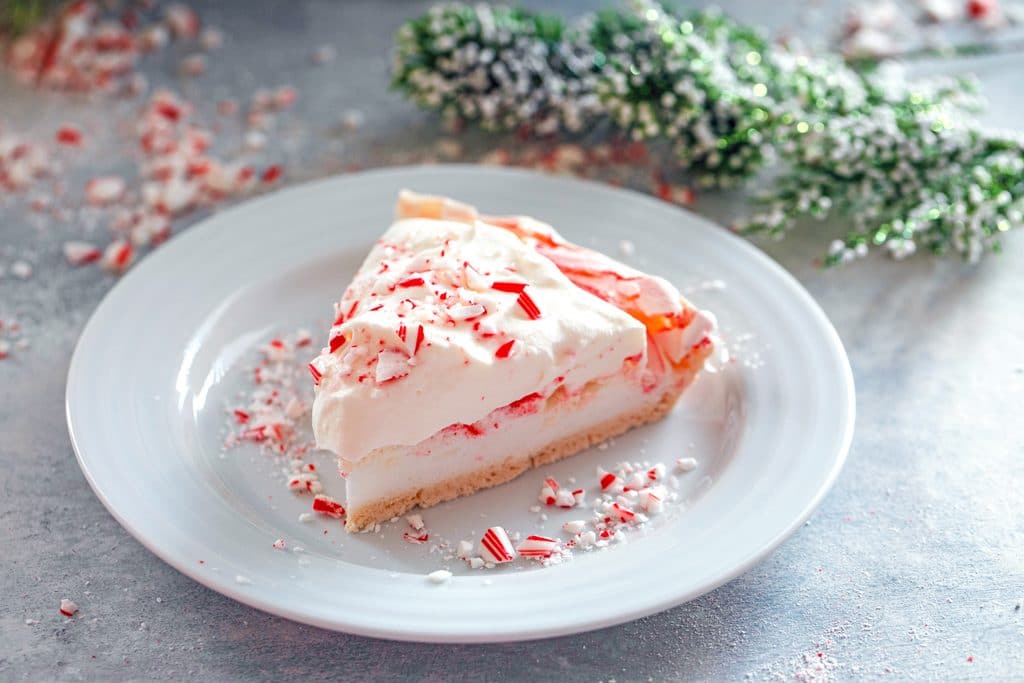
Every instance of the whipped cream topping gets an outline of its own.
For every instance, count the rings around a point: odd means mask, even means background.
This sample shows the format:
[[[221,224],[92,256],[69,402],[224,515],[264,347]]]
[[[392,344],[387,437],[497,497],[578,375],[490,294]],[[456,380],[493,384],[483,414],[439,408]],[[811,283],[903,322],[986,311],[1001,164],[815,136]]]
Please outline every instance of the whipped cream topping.
[[[398,216],[427,216],[471,223],[479,220],[509,230],[550,260],[577,286],[614,305],[644,323],[655,346],[675,365],[682,365],[695,347],[714,344],[718,322],[713,314],[690,306],[675,287],[662,278],[636,270],[601,253],[569,242],[549,225],[526,216],[480,216],[474,207],[445,197],[422,195],[403,190],[398,199]],[[630,243],[627,252],[632,252],[634,246]]]
[[[452,425],[470,425],[495,410],[531,394],[549,395],[562,386],[573,392],[593,380],[621,372],[626,359],[639,359],[642,368],[647,346],[645,325],[634,317],[576,285],[550,258],[509,230],[473,219],[471,207],[438,201],[434,210],[419,212],[428,217],[399,219],[378,241],[338,305],[328,345],[310,366],[317,386],[312,422],[318,446],[334,451],[348,461],[358,461],[382,446],[413,445]]]
[[[550,260],[578,286],[613,304],[645,324],[655,345],[673,364],[681,364],[696,345],[711,343],[718,324],[713,314],[689,306],[675,287],[663,278],[638,271],[599,252],[570,243],[563,238],[549,225],[525,216],[511,217],[483,217],[485,221],[513,232]]]

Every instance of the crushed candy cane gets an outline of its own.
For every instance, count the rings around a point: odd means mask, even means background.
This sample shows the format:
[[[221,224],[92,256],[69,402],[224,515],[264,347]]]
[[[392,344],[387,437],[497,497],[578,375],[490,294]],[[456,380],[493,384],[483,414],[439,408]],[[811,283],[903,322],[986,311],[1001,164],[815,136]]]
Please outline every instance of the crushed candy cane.
[[[459,559],[469,560],[472,556],[474,548],[472,542],[465,540],[460,540],[457,546],[456,555]]]
[[[102,263],[104,268],[113,273],[122,273],[127,269],[134,259],[134,248],[132,244],[125,240],[116,240],[109,244],[102,254]]]
[[[83,265],[97,261],[101,259],[104,252],[94,245],[88,242],[72,240],[64,243],[63,248],[63,252],[65,259],[70,265],[77,266]]]
[[[516,549],[519,555],[523,557],[538,558],[549,558],[559,549],[559,542],[555,539],[550,538],[538,535],[529,535],[523,542],[518,545]]]
[[[312,513],[336,517],[344,516],[343,505],[324,495],[318,467],[306,459],[314,449],[309,426],[309,414],[312,396],[304,349],[312,344],[312,337],[304,327],[293,333],[274,335],[258,348],[255,364],[242,368],[242,374],[248,381],[240,395],[241,399],[226,406],[224,416],[227,435],[224,441],[225,450],[247,445],[256,447],[267,455],[279,457],[286,473],[285,485],[293,494],[313,496]]]
[[[288,484],[289,490],[298,493],[306,493],[319,494],[323,488],[318,476],[314,474],[298,474],[289,479]]]
[[[317,513],[335,518],[340,518],[344,516],[346,512],[342,504],[335,500],[325,495],[320,494],[315,496],[312,505],[312,510]]]
[[[59,613],[66,617],[73,617],[79,610],[79,606],[71,600],[63,597],[60,602]]]
[[[487,561],[497,564],[512,562],[516,556],[516,552],[505,529],[499,526],[489,528],[480,541],[478,552]]]
[[[586,527],[587,522],[584,520],[572,520],[564,523],[563,522],[562,529],[566,534],[575,535],[581,533]]]

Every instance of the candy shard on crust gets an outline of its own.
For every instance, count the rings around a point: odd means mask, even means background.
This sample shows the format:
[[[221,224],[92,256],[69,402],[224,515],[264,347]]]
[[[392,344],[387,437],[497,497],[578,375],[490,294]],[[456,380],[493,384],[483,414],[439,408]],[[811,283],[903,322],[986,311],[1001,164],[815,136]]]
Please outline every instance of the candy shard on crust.
[[[566,457],[590,445],[665,415],[703,366],[714,345],[715,317],[693,307],[664,279],[637,271],[604,255],[566,241],[548,225],[526,217],[481,217],[473,207],[453,200],[401,192],[396,222],[375,245],[336,308],[328,344],[310,366],[316,388],[312,425],[319,445],[335,452],[346,478],[346,529],[359,530],[417,507],[425,507],[507,481],[532,467]],[[543,503],[568,509],[582,502],[582,492],[563,490],[551,479]],[[649,486],[664,473],[651,472],[637,486]],[[657,508],[657,497],[647,494],[648,507]]]

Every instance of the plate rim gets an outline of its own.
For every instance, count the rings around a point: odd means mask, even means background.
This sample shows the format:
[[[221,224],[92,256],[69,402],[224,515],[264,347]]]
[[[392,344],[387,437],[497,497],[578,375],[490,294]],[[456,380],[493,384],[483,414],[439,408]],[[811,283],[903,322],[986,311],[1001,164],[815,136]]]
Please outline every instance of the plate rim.
[[[386,167],[330,176],[296,184],[239,203],[201,219],[157,252],[149,255],[109,289],[91,313],[76,341],[67,372],[65,390],[65,414],[69,437],[78,464],[94,494],[113,517],[140,544],[174,569],[212,590],[255,609],[301,623],[350,634],[399,641],[433,643],[483,643],[518,642],[586,632],[622,624],[678,606],[710,592],[746,573],[766,558],[803,525],[833,487],[848,457],[856,421],[855,381],[846,350],[831,321],[812,296],[795,277],[762,250],[713,221],[681,207],[665,207],[664,202],[640,192],[587,179],[552,176],[524,169],[491,167],[474,164],[443,164]],[[681,212],[691,224],[717,231],[723,240],[773,274],[817,324],[828,341],[828,351],[843,389],[840,399],[843,431],[830,469],[802,510],[789,524],[750,553],[747,559],[721,575],[661,600],[632,609],[621,609],[602,617],[553,627],[549,625],[530,631],[496,629],[481,635],[452,635],[445,632],[426,633],[415,629],[374,628],[342,618],[326,619],[270,602],[235,585],[227,575],[203,573],[145,534],[121,512],[103,490],[80,447],[75,421],[73,393],[87,360],[82,359],[93,336],[101,335],[97,320],[110,304],[114,294],[133,287],[135,279],[143,278],[150,262],[174,257],[174,252],[202,242],[212,223],[265,202],[280,201],[284,196],[341,181],[372,176],[400,176],[411,173],[426,173],[439,168],[449,171],[539,177],[554,181],[585,185],[613,195],[623,193],[638,201]]]

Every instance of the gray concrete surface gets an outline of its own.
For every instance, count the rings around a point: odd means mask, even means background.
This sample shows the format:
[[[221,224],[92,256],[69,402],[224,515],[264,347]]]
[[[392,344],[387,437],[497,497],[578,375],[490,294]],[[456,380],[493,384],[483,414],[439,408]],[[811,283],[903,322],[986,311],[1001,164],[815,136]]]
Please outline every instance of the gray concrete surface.
[[[64,424],[63,397],[66,368],[77,333],[114,280],[95,268],[71,270],[60,260],[60,243],[90,231],[88,214],[71,224],[43,223],[0,196],[0,266],[27,257],[36,267],[30,280],[0,279],[0,319],[19,319],[32,346],[0,362],[0,680],[290,679],[305,680],[637,680],[845,679],[1024,680],[1024,431],[1020,414],[1024,399],[1024,235],[1010,235],[1005,254],[976,267],[924,257],[900,265],[878,256],[837,272],[821,272],[812,264],[834,226],[816,227],[766,249],[800,280],[829,314],[848,349],[857,382],[858,423],[851,456],[835,488],[809,523],[760,566],[709,595],[659,615],[615,628],[542,642],[493,646],[445,646],[390,643],[304,627],[237,604],[176,573],[127,535],[93,495],[75,463]],[[285,158],[289,183],[334,172],[349,164],[390,164],[444,136],[434,121],[385,89],[390,35],[399,22],[424,7],[413,3],[263,2],[208,3],[202,14],[228,34],[206,77],[181,84],[174,74],[176,48],[145,63],[152,82],[172,84],[210,103],[227,94],[244,99],[256,86],[293,83],[302,94],[295,112],[283,118],[266,157]],[[112,140],[117,125],[134,107],[31,92],[0,76],[0,125],[47,136],[62,120],[80,121],[97,143]],[[1021,57],[999,57],[957,64],[979,74],[993,103],[992,121],[1019,128]],[[68,169],[77,186],[99,170],[130,164],[126,150],[98,143]],[[778,26],[794,17],[798,3],[731,2],[726,7],[751,20]],[[695,210],[723,221],[735,213],[735,194],[704,196]],[[351,106],[366,112],[367,124],[357,135],[336,133],[338,113]],[[336,63],[316,69],[307,67],[312,46],[329,42],[339,49]],[[82,613],[71,621],[56,612],[63,595],[77,600]],[[467,149],[482,150],[485,139],[469,136]]]

